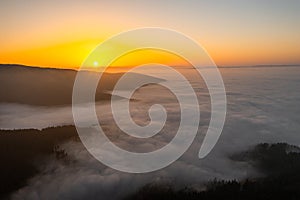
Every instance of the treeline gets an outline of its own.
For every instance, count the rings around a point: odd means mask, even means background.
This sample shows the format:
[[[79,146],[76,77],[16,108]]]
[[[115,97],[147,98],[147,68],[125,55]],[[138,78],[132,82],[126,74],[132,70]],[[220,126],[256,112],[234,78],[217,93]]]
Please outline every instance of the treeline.
[[[243,181],[231,180],[233,181],[215,180],[208,183],[205,191],[197,191],[190,188],[186,188],[176,191],[172,185],[148,184],[135,193],[127,197],[126,200],[148,200],[152,199],[163,200],[173,199],[171,200],[183,199],[194,200],[198,199],[205,200],[243,200],[253,199],[260,200],[271,200],[283,199],[296,200],[300,199],[300,150],[298,147],[286,144],[287,143],[269,144],[260,144],[248,151],[232,156],[234,160],[246,161],[255,166],[257,169],[265,174],[264,178],[249,178]]]
[[[40,168],[39,165],[44,161],[42,160],[49,156],[53,156],[57,159],[64,159],[68,156],[65,151],[58,146],[60,144],[73,138],[78,139],[75,126],[64,126],[62,127],[54,127],[41,130],[30,129],[24,130],[0,130],[0,157],[1,161],[0,168],[0,199],[4,199],[8,197],[10,193],[22,187],[26,186],[28,180],[35,175],[39,173]]]

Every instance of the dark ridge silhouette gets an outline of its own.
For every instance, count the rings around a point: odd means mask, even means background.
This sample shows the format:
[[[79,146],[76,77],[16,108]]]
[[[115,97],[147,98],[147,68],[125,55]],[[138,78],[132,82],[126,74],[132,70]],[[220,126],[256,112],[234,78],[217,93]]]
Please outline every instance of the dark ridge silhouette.
[[[278,176],[286,174],[297,174],[297,172],[300,168],[300,148],[297,146],[291,145],[284,143],[270,144],[264,143],[256,146],[248,151],[237,154],[231,157],[232,160],[241,161],[246,161],[258,169],[264,174],[268,176]]]
[[[72,104],[72,94],[75,78],[78,72],[74,70],[32,67],[17,65],[0,65],[0,103],[15,103],[44,106],[54,106]],[[119,78],[125,73],[104,73],[98,85],[95,96],[96,101],[110,100],[111,95],[108,91],[112,91]],[[163,81],[162,79],[135,73],[129,73],[130,79],[124,86],[125,89],[133,84],[136,84],[136,80],[150,80],[156,83]],[[89,80],[96,79],[98,78],[98,73],[85,71],[79,73],[84,73],[88,76]]]
[[[39,173],[39,163],[42,162],[45,156],[54,155],[58,159],[64,159],[66,155],[64,151],[59,148],[59,144],[72,139],[78,139],[78,135],[74,126],[65,126],[61,127],[54,127],[41,130],[30,129],[24,130],[0,130],[0,159],[1,157],[0,174],[1,179],[0,186],[0,198],[4,198],[12,192],[26,185],[26,181],[31,177]]]
[[[172,200],[183,199],[230,199],[259,199],[263,200],[268,199],[300,199],[300,174],[299,170],[300,164],[300,147],[286,144],[287,143],[269,144],[264,143],[255,146],[247,151],[235,154],[230,158],[235,161],[242,161],[247,162],[266,175],[260,178],[250,177],[243,181],[232,180],[228,181],[215,179],[201,186],[202,190],[196,190],[188,186],[179,190],[172,186],[172,184],[154,183],[148,184],[138,190],[137,192],[126,197],[125,200],[172,199]],[[24,130],[0,130],[0,157],[1,159],[0,172],[1,181],[0,186],[0,198],[8,198],[11,193],[25,186],[30,178],[41,172],[40,166],[47,157],[52,156],[58,160],[69,163],[72,162],[68,157],[67,153],[59,145],[67,141],[74,140],[80,142],[74,126],[63,126],[61,127],[54,127],[41,130],[30,129]]]
[[[75,71],[76,73],[76,70],[70,69],[61,68],[49,67],[32,66],[25,65],[19,64],[0,64],[0,71],[2,67],[2,69],[9,68],[18,68],[22,70],[27,70],[25,69],[30,70],[52,70],[69,71]]]
[[[125,198],[125,200],[148,200],[152,199],[163,200],[177,200],[181,199],[194,200],[244,200],[251,200],[255,199],[262,200],[280,200],[285,199],[289,200],[300,199],[300,174],[299,170],[300,164],[300,148],[296,146],[285,144],[287,143],[269,144],[260,144],[249,150],[249,151],[234,155],[232,158],[238,161],[246,161],[255,166],[259,170],[265,173],[265,177],[261,178],[254,178],[248,177],[248,179],[241,181],[233,180],[229,181],[219,180],[213,180],[206,184],[206,189],[202,191],[198,191],[188,187],[178,190],[174,189],[173,185],[165,184],[147,184],[135,193]]]

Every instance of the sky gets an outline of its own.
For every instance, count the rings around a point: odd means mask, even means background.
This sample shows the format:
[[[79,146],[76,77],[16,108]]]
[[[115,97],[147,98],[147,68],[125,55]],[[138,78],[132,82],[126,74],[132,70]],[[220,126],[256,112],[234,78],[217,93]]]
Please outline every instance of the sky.
[[[78,68],[91,51],[100,43],[111,36],[127,30],[144,27],[159,27],[173,29],[189,36],[194,39],[205,48],[217,65],[225,66],[238,65],[293,64],[300,64],[300,28],[299,24],[300,14],[300,1],[296,0],[250,0],[244,0],[178,1],[174,0],[158,1],[101,1],[89,0],[85,1],[73,0],[60,1],[56,0],[46,0],[42,1],[34,0],[1,0],[0,5],[0,41],[1,45],[0,54],[0,63],[20,64],[49,67],[68,68]],[[136,58],[139,64],[143,55],[139,54],[118,65],[134,65]],[[166,56],[154,53],[157,58]]]

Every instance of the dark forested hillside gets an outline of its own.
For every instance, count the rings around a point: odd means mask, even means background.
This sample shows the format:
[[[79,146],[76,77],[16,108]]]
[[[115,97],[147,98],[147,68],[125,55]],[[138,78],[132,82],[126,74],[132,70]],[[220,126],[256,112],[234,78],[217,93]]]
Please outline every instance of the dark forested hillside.
[[[39,172],[38,166],[45,156],[59,156],[63,154],[62,150],[58,149],[58,145],[72,138],[76,138],[77,136],[76,130],[74,126],[66,126],[64,127],[48,128],[40,131],[32,129],[22,130],[0,130],[0,156],[1,160],[0,169],[0,175],[1,179],[0,188],[0,198],[6,196],[11,192],[24,186],[25,186],[27,180]]]
[[[200,192],[188,187],[180,190],[175,190],[172,185],[150,184],[146,185],[134,194],[126,198],[126,200],[131,200],[170,199],[174,200],[178,199],[201,200],[212,200],[216,199],[221,200],[251,200],[256,199],[265,200],[300,199],[300,148],[296,146],[289,145],[285,143],[271,144],[264,143],[256,146],[251,150],[234,155],[231,159],[242,161],[240,160],[246,161],[255,166],[256,169],[264,173],[266,177],[258,178],[247,177],[248,179],[241,181],[234,180],[230,181],[218,180],[214,180],[206,184],[206,190]]]

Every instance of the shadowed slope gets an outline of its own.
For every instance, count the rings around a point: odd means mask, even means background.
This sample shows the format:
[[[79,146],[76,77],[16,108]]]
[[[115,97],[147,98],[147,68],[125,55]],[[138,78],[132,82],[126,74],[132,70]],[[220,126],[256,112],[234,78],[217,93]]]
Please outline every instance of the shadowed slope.
[[[64,69],[41,68],[35,67],[28,67],[17,65],[0,65],[0,102],[11,103],[17,103],[34,105],[45,106],[50,106],[70,104],[72,103],[72,94],[73,86],[77,71]],[[95,95],[96,101],[105,100],[110,100],[111,95],[105,91],[111,91],[119,79],[124,73],[104,73],[98,85],[97,90]],[[163,80],[156,78],[140,74],[130,73],[131,78],[130,79],[131,82],[126,83],[128,86],[134,84],[137,79],[147,79],[158,83]],[[97,79],[99,74],[94,72],[82,72],[88,74],[90,79]]]

